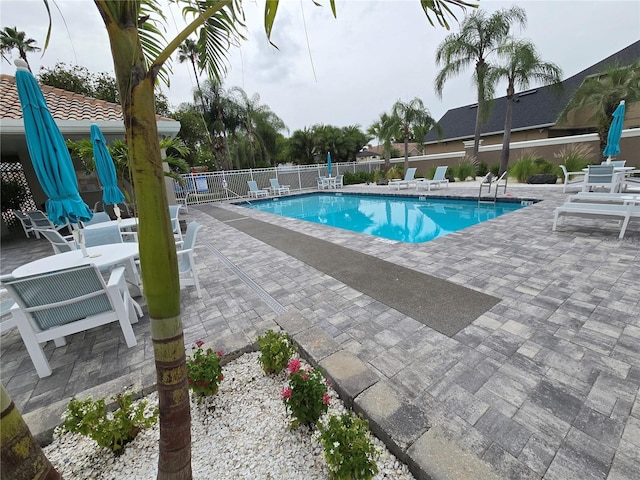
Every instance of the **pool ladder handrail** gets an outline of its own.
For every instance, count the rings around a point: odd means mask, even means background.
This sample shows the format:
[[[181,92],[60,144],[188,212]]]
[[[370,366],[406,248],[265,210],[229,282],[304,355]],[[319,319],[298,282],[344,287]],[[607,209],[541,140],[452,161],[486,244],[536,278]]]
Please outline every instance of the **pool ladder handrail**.
[[[500,177],[496,179],[491,172],[487,173],[483,178],[480,184],[478,199],[478,203],[487,202],[496,204],[498,192],[500,186],[500,182],[504,179],[504,194],[506,194],[508,179],[507,171],[504,171]],[[495,191],[494,195],[493,200],[482,200],[482,192],[484,185],[488,185],[488,193],[491,193],[491,186],[495,183]]]

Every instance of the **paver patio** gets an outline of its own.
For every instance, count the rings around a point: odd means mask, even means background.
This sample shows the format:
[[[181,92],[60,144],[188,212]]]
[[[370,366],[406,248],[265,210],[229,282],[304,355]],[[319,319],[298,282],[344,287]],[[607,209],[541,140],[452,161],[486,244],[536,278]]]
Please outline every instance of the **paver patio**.
[[[232,205],[215,206],[308,235],[499,298],[500,302],[450,339],[369,296],[252,237],[209,215],[210,205],[192,206],[182,218],[203,223],[196,262],[204,290],[200,300],[192,289],[182,291],[185,345],[201,339],[222,345],[226,351],[244,348],[266,329],[281,326],[290,332],[311,358],[338,376],[340,359],[351,358],[367,370],[356,387],[345,375],[345,394],[351,394],[354,407],[370,415],[374,427],[420,475],[439,475],[429,464],[436,461],[434,437],[487,464],[503,478],[586,479],[636,479],[640,468],[640,278],[640,227],[632,223],[624,240],[618,240],[615,224],[574,218],[551,233],[553,208],[564,201],[561,186],[509,186],[508,196],[543,199],[532,206],[424,244],[389,243],[376,238],[267,214]],[[92,389],[105,395],[131,384],[149,390],[155,379],[148,316],[133,326],[139,345],[128,350],[116,325],[73,336],[64,348],[47,347],[54,375],[39,380],[16,330],[2,334],[0,356],[2,383],[34,429],[65,405],[71,396]],[[0,272],[7,273],[26,261],[50,254],[51,247],[44,241],[22,239],[2,244]],[[453,183],[448,189],[420,192],[420,196],[477,196],[477,187]],[[399,405],[388,412],[376,408],[377,400],[394,397]],[[346,191],[398,193],[385,187],[346,187]],[[389,289],[403,289],[401,277]],[[320,346],[309,339],[323,338]]]

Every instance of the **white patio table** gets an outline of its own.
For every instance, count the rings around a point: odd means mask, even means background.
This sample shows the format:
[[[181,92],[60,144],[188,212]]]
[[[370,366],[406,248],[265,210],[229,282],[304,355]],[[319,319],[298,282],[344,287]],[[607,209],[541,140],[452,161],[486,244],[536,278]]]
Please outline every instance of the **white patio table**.
[[[133,289],[131,293],[133,297],[142,295],[141,283],[135,263],[139,251],[138,243],[130,242],[101,245],[87,248],[88,257],[84,257],[81,250],[74,250],[53,255],[30,262],[15,269],[12,273],[14,277],[19,278],[58,270],[71,267],[92,264],[96,265],[99,269],[121,265],[125,266],[125,277]]]
[[[129,218],[125,218],[120,220],[121,221],[116,220],[112,220],[108,222],[102,222],[89,225],[85,226],[84,229],[89,229],[100,228],[108,226],[118,225],[121,231],[124,230],[129,230],[134,227],[138,226],[139,223],[138,218],[133,217]]]

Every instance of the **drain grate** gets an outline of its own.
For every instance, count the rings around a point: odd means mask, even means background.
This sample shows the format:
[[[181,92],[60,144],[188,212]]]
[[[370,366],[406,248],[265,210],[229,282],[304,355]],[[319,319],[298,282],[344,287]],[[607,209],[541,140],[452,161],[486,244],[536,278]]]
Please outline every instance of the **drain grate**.
[[[212,253],[228,268],[250,288],[255,292],[257,296],[267,304],[275,313],[280,315],[286,313],[286,308],[264,290],[223,254],[209,242],[204,241],[200,243],[203,245]]]

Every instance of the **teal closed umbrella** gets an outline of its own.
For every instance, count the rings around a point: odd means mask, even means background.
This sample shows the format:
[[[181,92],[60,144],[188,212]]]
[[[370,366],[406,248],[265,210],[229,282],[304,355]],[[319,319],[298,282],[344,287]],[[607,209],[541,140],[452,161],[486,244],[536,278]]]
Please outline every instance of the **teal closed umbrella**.
[[[70,155],[64,140],[48,108],[40,87],[23,60],[16,60],[16,85],[22,108],[26,140],[32,163],[41,187],[47,196],[46,209],[49,219],[57,225],[63,225],[69,222],[73,224],[91,219],[93,215],[91,211],[79,195],[76,175]]]
[[[97,124],[91,124],[91,141],[92,143],[96,169],[103,191],[103,201],[105,205],[111,204],[116,205],[125,201],[124,195],[117,185],[117,179],[115,167],[104,137]]]
[[[332,170],[332,164],[331,155],[329,151],[327,154],[327,164],[328,176],[331,176]]]
[[[620,152],[620,145],[619,145],[622,132],[625,112],[625,102],[623,99],[613,113],[613,119],[607,137],[607,143],[603,152],[603,155],[608,157],[606,162],[610,161],[612,156],[617,156]]]

